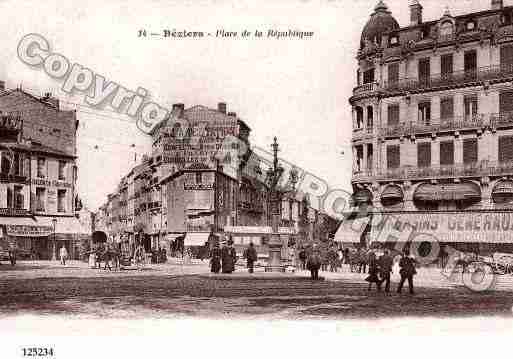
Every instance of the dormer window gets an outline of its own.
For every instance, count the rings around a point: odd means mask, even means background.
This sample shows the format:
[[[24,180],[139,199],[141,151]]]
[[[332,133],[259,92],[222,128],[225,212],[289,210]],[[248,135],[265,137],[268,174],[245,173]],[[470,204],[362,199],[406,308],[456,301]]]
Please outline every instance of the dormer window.
[[[398,36],[396,35],[394,35],[390,37],[390,45],[392,45],[393,46],[398,44],[399,43]]]
[[[430,34],[430,29],[429,27],[425,27],[421,29],[421,35],[420,33],[421,39],[425,39],[429,38]]]
[[[511,25],[512,21],[512,15],[510,11],[506,11],[503,13],[502,20],[503,25]]]
[[[467,31],[471,31],[475,30],[476,25],[474,21],[468,21],[466,24],[466,29]]]
[[[440,27],[440,35],[443,36],[449,36],[453,34],[453,26],[452,22],[448,21],[446,21],[442,23]]]

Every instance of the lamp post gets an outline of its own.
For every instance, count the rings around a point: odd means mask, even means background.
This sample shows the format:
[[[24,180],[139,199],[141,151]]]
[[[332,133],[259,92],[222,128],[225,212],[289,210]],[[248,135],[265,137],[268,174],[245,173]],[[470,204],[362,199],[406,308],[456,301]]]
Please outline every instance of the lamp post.
[[[269,260],[265,270],[267,272],[284,272],[285,268],[282,264],[281,252],[282,248],[282,243],[279,232],[280,212],[281,201],[279,192],[277,188],[278,182],[283,169],[278,166],[278,161],[277,154],[279,146],[276,137],[274,137],[274,141],[272,145],[274,159],[273,162],[273,166],[268,172],[270,187],[271,221],[272,232],[270,240],[268,244],[269,248]]]
[[[56,238],[55,240],[56,234],[56,227],[57,219],[55,218],[52,219],[53,237],[53,245],[52,256],[52,260],[55,261],[56,259]]]

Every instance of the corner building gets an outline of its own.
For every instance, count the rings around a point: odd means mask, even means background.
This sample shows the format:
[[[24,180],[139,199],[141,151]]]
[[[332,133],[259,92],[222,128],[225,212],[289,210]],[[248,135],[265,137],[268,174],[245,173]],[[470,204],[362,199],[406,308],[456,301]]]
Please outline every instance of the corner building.
[[[354,206],[376,219],[361,233],[345,241],[369,245],[373,240],[395,247],[399,241],[410,242],[417,233],[427,234],[434,240],[462,251],[486,254],[513,250],[513,6],[504,6],[502,1],[492,0],[488,8],[478,12],[453,16],[448,8],[440,9],[441,18],[423,22],[423,6],[418,0],[410,2],[410,24],[403,27],[399,25],[385,3],[381,1],[377,4],[362,32],[358,53],[357,84],[350,99],[353,129],[352,138],[353,163],[352,180]],[[406,228],[414,228],[410,236],[406,234]],[[438,255],[444,256],[443,248]]]

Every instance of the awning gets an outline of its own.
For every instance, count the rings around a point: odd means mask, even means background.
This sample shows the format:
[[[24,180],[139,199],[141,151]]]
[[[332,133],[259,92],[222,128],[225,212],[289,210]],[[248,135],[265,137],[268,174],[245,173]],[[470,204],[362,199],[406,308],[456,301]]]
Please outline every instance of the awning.
[[[369,217],[358,217],[352,216],[344,219],[337,230],[334,237],[334,242],[359,244],[361,241],[362,235],[366,228],[369,221]]]
[[[357,191],[353,195],[353,201],[356,203],[364,203],[372,201],[372,194],[369,190],[365,189]]]
[[[435,184],[421,184],[416,190],[413,196],[413,200],[426,201],[455,200],[481,199],[481,191],[478,185],[470,182],[465,183]]]
[[[184,245],[187,246],[204,246],[207,241],[208,243],[208,239],[210,234],[209,232],[190,232],[185,235]]]
[[[38,223],[31,218],[27,217],[0,217],[0,237],[6,234],[10,236],[33,237],[44,237],[50,235],[53,231],[53,226],[42,225]]]
[[[225,226],[223,230],[225,234],[240,235],[269,235],[273,233],[271,226]],[[296,228],[292,227],[278,227],[279,234],[284,235],[292,235],[297,234]]]
[[[492,195],[513,195],[513,182],[511,181],[500,181],[500,182],[496,184],[492,191]]]
[[[396,199],[400,200],[403,199],[403,193],[400,187],[396,185],[388,185],[383,191],[381,195],[381,199]]]
[[[484,211],[482,212],[440,212],[418,213],[409,212],[389,214],[383,214],[373,217],[377,220],[372,223],[370,241],[375,241],[383,243],[390,242],[404,242],[408,241],[448,243],[513,243],[513,212],[500,212]]]

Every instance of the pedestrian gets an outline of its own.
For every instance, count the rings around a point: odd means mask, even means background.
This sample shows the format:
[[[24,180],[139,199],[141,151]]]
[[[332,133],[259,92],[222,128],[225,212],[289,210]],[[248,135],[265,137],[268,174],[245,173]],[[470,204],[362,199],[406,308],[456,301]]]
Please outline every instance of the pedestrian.
[[[306,261],[307,257],[306,256],[306,252],[304,248],[301,248],[300,252],[299,250],[299,257],[301,268],[301,270],[305,270],[306,268]]]
[[[112,270],[111,266],[112,252],[109,246],[108,248],[106,248],[104,253],[103,256],[104,262],[105,260],[104,270],[106,270],[108,266],[109,271],[113,271]]]
[[[410,294],[414,294],[413,277],[417,272],[415,266],[415,261],[413,258],[409,257],[407,252],[405,252],[402,257],[399,263],[401,279],[397,290],[398,293],[401,293],[404,282],[408,279],[409,290]]]
[[[319,249],[315,245],[312,251],[307,260],[307,264],[306,265],[307,269],[311,272],[311,279],[315,280],[319,279],[319,270],[321,266],[322,262],[322,261]]]
[[[389,292],[390,290],[390,282],[393,263],[393,259],[390,255],[388,250],[385,250],[383,255],[379,258],[379,262],[381,278],[381,281],[385,283],[385,292]]]
[[[226,246],[223,247],[221,251],[222,268],[222,272],[228,274],[232,273],[235,269],[236,257],[236,253],[234,248],[233,247],[233,240],[229,239]]]
[[[11,266],[15,266],[16,264],[17,257],[16,248],[14,245],[11,245],[9,248],[8,252],[9,260],[11,264]]]
[[[62,243],[59,254],[60,254],[60,261],[62,265],[65,265],[68,254],[66,247]]]
[[[219,272],[221,268],[221,251],[219,247],[219,243],[214,243],[213,246],[211,253],[210,266],[211,264],[211,272],[214,273],[219,273]]]
[[[257,253],[253,243],[252,242],[248,245],[250,246],[245,250],[244,254],[244,258],[246,258],[248,271],[249,273],[253,273],[254,271],[254,262],[256,262],[257,258]]]
[[[338,256],[336,251],[334,247],[330,247],[327,253],[327,255],[329,266],[329,271],[332,272],[336,272],[337,270],[337,262]]]
[[[365,280],[369,282],[368,289],[368,291],[370,291],[372,286],[372,283],[376,283],[377,289],[379,291],[381,291],[381,283],[382,283],[379,277],[380,269],[375,255],[372,251],[368,253],[369,275]]]

